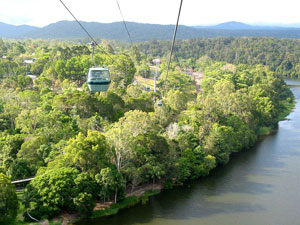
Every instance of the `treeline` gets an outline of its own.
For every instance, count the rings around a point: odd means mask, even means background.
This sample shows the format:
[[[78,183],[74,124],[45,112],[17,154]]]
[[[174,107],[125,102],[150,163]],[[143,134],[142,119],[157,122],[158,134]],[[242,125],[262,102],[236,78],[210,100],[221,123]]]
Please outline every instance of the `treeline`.
[[[181,67],[190,67],[197,68],[197,60],[205,55],[215,61],[222,61],[234,64],[236,65],[241,64],[255,65],[260,64],[268,66],[270,70],[275,72],[275,74],[284,77],[295,78],[300,76],[300,43],[299,39],[280,39],[269,37],[254,37],[226,38],[221,37],[217,38],[203,38],[184,40],[177,40],[176,42],[174,54],[175,55],[174,60],[181,63]],[[171,42],[167,41],[163,41],[153,40],[153,41],[138,43],[137,46],[146,54],[156,57],[165,57],[169,54]]]
[[[202,70],[199,66],[202,57],[208,57],[214,61],[222,61],[237,65],[239,64],[256,65],[260,64],[266,66],[278,76],[292,78],[296,78],[300,76],[300,45],[298,39],[280,39],[269,37],[253,37],[227,38],[220,37],[216,38],[203,38],[183,40],[177,40],[176,42],[173,60],[178,63],[182,69],[188,68],[192,68],[196,70]],[[66,43],[53,40],[48,42],[40,40],[25,40],[24,42],[4,41],[0,39],[0,57],[7,57],[4,59],[0,60],[0,76],[18,73],[17,68],[21,69],[25,72],[25,66],[22,59],[33,57],[42,58],[33,64],[29,69],[33,74],[40,74],[44,70],[43,66],[49,66],[48,58],[52,60],[60,56],[60,59],[69,59],[73,56],[89,55],[91,52],[86,45],[78,45],[78,42],[87,43],[87,40]],[[110,54],[121,53],[126,53],[134,62],[138,71],[145,71],[149,74],[149,64],[152,64],[153,59],[159,57],[167,61],[171,45],[170,41],[163,41],[155,40],[137,43],[133,46],[123,42],[107,41],[101,41],[105,51]],[[86,63],[91,64],[88,60],[86,56]],[[10,63],[9,59],[15,59]],[[23,57],[16,57],[21,55]]]
[[[41,75],[33,80],[24,74],[25,66],[20,63],[35,43],[26,44],[11,42],[12,48],[8,48],[4,54],[12,59],[2,59],[3,71],[7,68],[9,72],[2,74],[0,93],[0,171],[0,187],[2,195],[12,196],[13,186],[8,186],[9,180],[36,176],[26,188],[24,196],[24,204],[29,213],[37,219],[51,218],[62,212],[79,212],[83,215],[90,215],[97,201],[121,201],[127,192],[142,184],[161,182],[167,187],[193,179],[208,175],[217,165],[228,163],[231,153],[251,148],[264,129],[276,126],[281,114],[293,100],[292,94],[283,81],[265,66],[234,65],[203,58],[194,65],[205,70],[205,77],[201,88],[203,92],[196,94],[194,82],[188,75],[177,70],[173,63],[166,82],[166,64],[161,65],[160,95],[145,91],[144,87],[133,81],[137,68],[150,60],[135,47],[129,52],[114,53],[114,48],[106,47],[111,52],[110,56],[97,52],[94,60],[99,64],[104,64],[110,68],[113,83],[106,93],[90,94],[85,83],[86,71],[91,65],[89,58],[89,51],[86,46],[69,44],[65,46],[61,43],[56,45],[32,48],[36,60],[31,66],[30,71],[39,71]],[[1,218],[14,217],[17,207],[1,211]],[[158,99],[162,99],[162,107],[155,103]]]

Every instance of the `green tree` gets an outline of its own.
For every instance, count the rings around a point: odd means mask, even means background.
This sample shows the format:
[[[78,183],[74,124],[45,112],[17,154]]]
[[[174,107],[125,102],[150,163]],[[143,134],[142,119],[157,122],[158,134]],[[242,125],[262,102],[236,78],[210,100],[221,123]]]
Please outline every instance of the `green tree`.
[[[130,55],[134,62],[138,65],[139,65],[142,58],[141,59],[141,54],[139,48],[135,45],[133,45],[130,50]]]
[[[112,64],[110,62],[109,64],[111,79],[113,83],[112,85],[115,87],[120,87],[125,88],[130,84],[132,83],[134,76],[136,72],[133,61],[127,56],[125,55],[119,55],[114,57],[114,60]]]
[[[40,166],[44,166],[45,164],[45,160],[49,153],[50,153],[50,149],[44,147],[46,144],[46,139],[43,137],[39,136],[31,138],[23,143],[20,150],[17,155],[21,159],[25,160],[32,170],[36,171]]]
[[[24,89],[28,88],[33,85],[32,77],[31,79],[30,77],[23,75],[18,75],[17,78],[17,82],[16,87],[21,89],[22,90],[26,90]]]
[[[68,165],[73,166],[80,169],[81,171],[90,173],[93,176],[104,167],[108,162],[107,144],[104,136],[98,131],[88,131],[88,133],[86,136],[80,133],[75,138],[68,141],[67,145],[64,149],[64,159]]]
[[[0,174],[0,222],[3,222],[7,220],[15,218],[17,214],[17,211],[19,207],[19,205],[17,197],[15,190],[15,186],[11,183],[10,179],[5,175],[1,173]]]
[[[151,71],[149,65],[145,64],[147,63],[142,63],[141,65],[137,67],[137,74],[140,75],[145,78],[149,78],[151,74]]]
[[[15,134],[17,135],[7,135],[1,138],[0,139],[0,165],[4,166],[6,170],[9,170],[11,167],[14,161],[17,157],[17,155],[24,141],[24,136],[19,134]]]
[[[223,126],[216,123],[215,123],[211,129],[208,136],[206,137],[205,142],[205,150],[207,153],[216,157],[217,163],[221,163],[224,164],[228,163],[230,154],[236,151],[235,146],[236,148],[234,137],[233,128],[229,126]]]
[[[79,212],[84,215],[91,215],[96,204],[95,200],[97,193],[96,187],[96,183],[90,177],[87,173],[80,173],[74,181],[76,188],[79,193],[76,197],[73,198],[73,202]]]
[[[96,174],[95,179],[99,185],[100,185],[102,190],[101,193],[104,202],[106,201],[106,197],[109,197],[111,193],[114,193],[114,201],[116,204],[119,194],[119,196],[123,196],[124,195],[125,185],[125,180],[122,175],[123,174],[119,173],[115,167],[107,167],[102,169],[101,169],[100,173]]]
[[[90,214],[92,211],[95,204],[96,192],[96,187],[94,182],[86,173],[79,173],[79,171],[73,168],[66,168],[50,169],[43,173],[36,176],[26,188],[24,196],[25,200],[25,205],[29,212],[33,217],[38,219],[47,218],[51,218],[63,211],[74,212],[79,211],[86,214]]]
[[[32,65],[30,70],[33,74],[40,75],[43,71],[45,65],[49,60],[50,59],[49,56],[41,56],[43,57],[39,57]]]
[[[157,127],[153,126],[153,123],[150,117],[147,113],[138,110],[133,110],[135,111],[130,111],[125,114],[109,131],[107,131],[105,135],[112,150],[112,159],[119,173],[125,164],[126,165],[128,158],[132,153],[133,150],[132,145],[137,136],[141,134],[144,134],[153,130],[157,129]]]
[[[137,170],[138,169],[140,172],[140,177],[142,180],[142,182],[147,182],[152,179],[153,184],[155,184],[155,181],[162,178],[166,173],[167,167],[166,169],[166,164],[165,160],[168,156],[169,152],[169,146],[165,138],[159,135],[155,132],[150,132],[148,133],[139,135],[136,139],[134,145],[134,151],[131,160]]]
[[[7,172],[8,175],[13,179],[22,179],[27,178],[34,175],[28,164],[25,160],[21,159],[15,159],[11,164]]]

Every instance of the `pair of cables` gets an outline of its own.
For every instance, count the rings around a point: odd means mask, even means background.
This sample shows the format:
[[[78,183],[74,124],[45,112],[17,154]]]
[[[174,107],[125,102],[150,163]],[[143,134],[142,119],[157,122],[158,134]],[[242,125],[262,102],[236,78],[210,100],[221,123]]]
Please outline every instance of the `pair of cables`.
[[[60,0],[61,3],[71,15],[83,30],[89,37],[92,41],[92,43],[96,45],[97,47],[101,49],[101,51],[107,55],[114,61],[112,57],[100,46],[92,36],[82,24],[75,16],[62,0]],[[125,21],[122,13],[121,8],[119,4],[118,0],[116,0],[116,2],[118,6],[123,22],[124,26],[126,30],[132,46],[133,43],[130,34]]]
[[[166,75],[166,81],[167,79],[171,61],[172,60],[172,56],[174,49],[176,37],[181,11],[183,0],[181,0],[180,3],[179,10],[175,27],[173,37],[168,64]],[[62,0],[59,1],[62,3],[62,4],[67,10],[75,20],[89,37],[96,46],[101,49],[101,51],[107,55],[114,61],[112,57],[99,45],[98,44],[92,36],[80,22],[65,4]],[[132,39],[130,33],[128,29],[122,13],[120,5],[118,1],[119,0],[116,0],[117,5],[121,16],[123,21],[124,26],[126,30],[131,43],[132,46],[133,44]]]

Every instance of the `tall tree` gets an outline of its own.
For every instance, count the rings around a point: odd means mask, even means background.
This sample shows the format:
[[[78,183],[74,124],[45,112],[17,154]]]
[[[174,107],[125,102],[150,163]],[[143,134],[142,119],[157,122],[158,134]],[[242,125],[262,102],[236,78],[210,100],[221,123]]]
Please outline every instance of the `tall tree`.
[[[12,219],[17,215],[17,211],[19,207],[19,205],[17,197],[15,190],[15,186],[11,183],[10,179],[5,175],[1,173],[0,174],[0,222],[3,222],[7,220]]]

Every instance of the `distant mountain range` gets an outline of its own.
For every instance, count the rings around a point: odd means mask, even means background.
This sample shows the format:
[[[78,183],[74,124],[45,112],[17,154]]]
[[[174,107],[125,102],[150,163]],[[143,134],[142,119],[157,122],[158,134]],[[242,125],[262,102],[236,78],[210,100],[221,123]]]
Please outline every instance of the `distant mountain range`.
[[[272,25],[273,26],[259,25],[251,25],[239,22],[233,21],[229,21],[231,22],[227,22],[212,26],[192,26],[195,28],[201,29],[206,28],[213,29],[232,30],[278,30],[295,29],[300,28],[300,24],[295,24],[293,25],[296,26],[298,27],[288,27],[288,25],[284,26],[285,25],[280,26],[276,26]]]
[[[192,26],[192,27],[180,25],[178,29],[177,39],[187,39],[201,37],[216,37],[221,36],[225,37],[256,36],[265,36],[281,38],[300,38],[300,28],[279,27],[271,26],[255,26],[233,21],[212,26]],[[18,39],[29,38],[38,39],[36,38],[49,39],[68,39],[87,38],[86,34],[75,21],[60,21],[41,28],[37,27],[24,25],[18,26],[6,24],[0,22],[0,37],[5,38],[14,38]],[[163,40],[168,40],[172,39],[174,25],[169,25],[147,24],[131,22],[126,22],[133,41],[146,41],[154,39]],[[93,37],[105,39],[125,41],[129,41],[127,34],[124,28],[123,22],[106,23],[88,22],[81,22],[86,29],[90,32]]]
[[[0,22],[0,37],[11,38],[13,38],[21,36],[24,34],[31,32],[35,30],[36,30],[40,29],[37,27],[25,25],[15,26],[16,25],[11,25],[4,23]]]

